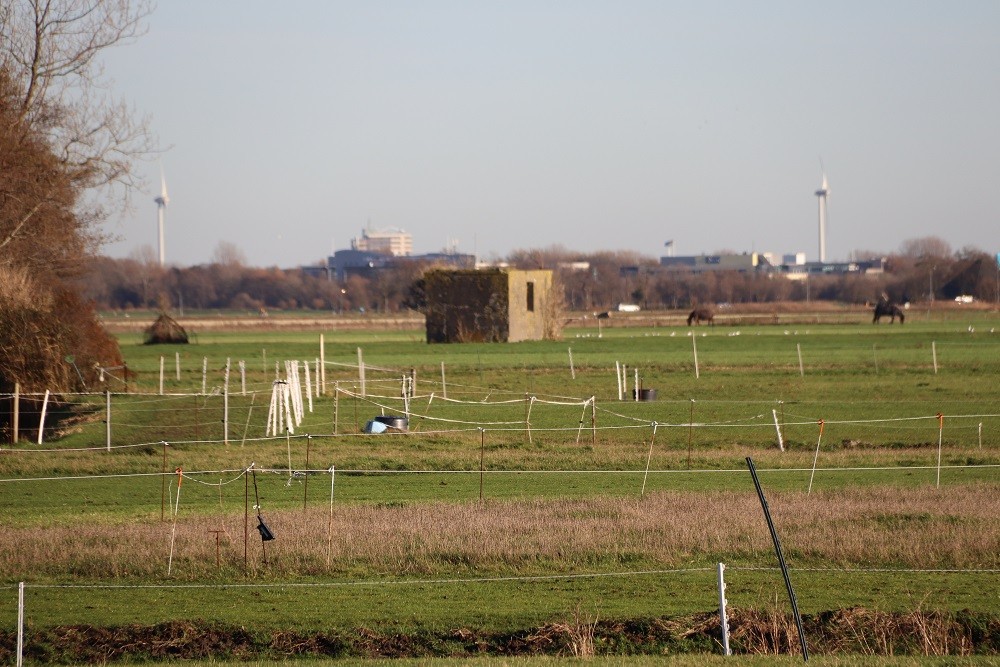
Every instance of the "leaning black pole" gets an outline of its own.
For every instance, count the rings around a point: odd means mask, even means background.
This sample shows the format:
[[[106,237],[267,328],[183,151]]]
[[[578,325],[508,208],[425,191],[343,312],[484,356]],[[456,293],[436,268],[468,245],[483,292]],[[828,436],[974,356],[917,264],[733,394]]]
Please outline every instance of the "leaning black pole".
[[[772,520],[767,502],[762,489],[751,457],[747,457],[746,460],[764,513],[787,590],[798,631],[802,654],[804,661],[808,662],[808,651],[801,618],[798,610],[796,598],[790,579],[778,536]]]

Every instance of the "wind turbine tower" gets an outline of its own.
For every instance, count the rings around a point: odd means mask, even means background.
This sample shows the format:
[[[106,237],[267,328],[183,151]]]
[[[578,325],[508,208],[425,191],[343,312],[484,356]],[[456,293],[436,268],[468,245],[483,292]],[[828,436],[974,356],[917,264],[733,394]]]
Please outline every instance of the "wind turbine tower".
[[[819,213],[819,263],[826,263],[826,231],[827,209],[827,199],[829,191],[826,175],[824,170],[822,176],[822,183],[819,189],[815,193],[818,199]]]
[[[165,178],[161,167],[161,193],[154,200],[157,205],[158,219],[158,251],[159,267],[165,267],[164,225],[165,211],[169,201]]]

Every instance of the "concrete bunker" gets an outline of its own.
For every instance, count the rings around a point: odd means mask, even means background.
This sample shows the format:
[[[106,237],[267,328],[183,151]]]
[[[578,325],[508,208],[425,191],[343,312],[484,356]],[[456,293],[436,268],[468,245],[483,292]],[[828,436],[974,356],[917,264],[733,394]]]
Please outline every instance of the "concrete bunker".
[[[428,343],[471,342],[515,342],[529,340],[540,340],[554,337],[555,304],[552,293],[553,277],[551,270],[490,269],[486,270],[439,270],[428,271],[424,276],[426,304],[426,330]]]

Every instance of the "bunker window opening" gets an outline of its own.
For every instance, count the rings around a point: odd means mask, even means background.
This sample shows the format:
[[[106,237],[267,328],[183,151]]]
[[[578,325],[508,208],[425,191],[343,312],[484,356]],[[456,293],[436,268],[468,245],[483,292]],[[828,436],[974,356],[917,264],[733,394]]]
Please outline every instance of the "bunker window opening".
[[[534,311],[534,282],[527,282],[526,297],[526,309],[529,313]]]

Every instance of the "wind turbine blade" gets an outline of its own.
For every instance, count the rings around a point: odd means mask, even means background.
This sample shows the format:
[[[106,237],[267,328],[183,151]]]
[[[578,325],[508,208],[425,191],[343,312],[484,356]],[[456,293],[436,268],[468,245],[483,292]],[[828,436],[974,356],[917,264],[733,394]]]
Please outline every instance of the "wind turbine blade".
[[[165,174],[161,163],[161,190],[159,198],[163,201],[163,205],[169,204],[169,198],[165,178]]]

